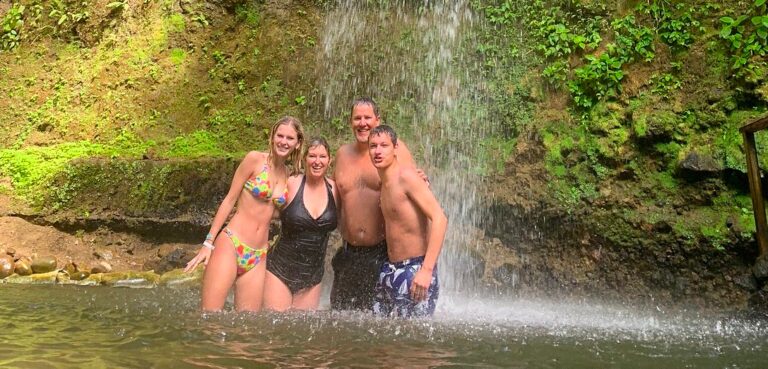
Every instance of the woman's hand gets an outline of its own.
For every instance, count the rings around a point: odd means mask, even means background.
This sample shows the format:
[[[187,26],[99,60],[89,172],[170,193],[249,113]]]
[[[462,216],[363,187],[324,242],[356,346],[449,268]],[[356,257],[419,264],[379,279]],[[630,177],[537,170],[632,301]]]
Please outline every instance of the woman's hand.
[[[203,265],[207,265],[209,258],[213,250],[208,247],[203,246],[199,251],[195,257],[188,262],[183,272],[189,272],[193,270],[201,263],[203,263]]]

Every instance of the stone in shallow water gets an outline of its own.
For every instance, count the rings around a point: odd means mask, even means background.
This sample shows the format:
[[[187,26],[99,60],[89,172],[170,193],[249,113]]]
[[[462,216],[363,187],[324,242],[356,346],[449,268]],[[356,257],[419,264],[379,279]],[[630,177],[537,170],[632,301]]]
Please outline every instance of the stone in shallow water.
[[[90,273],[86,271],[77,271],[71,274],[70,275],[70,279],[76,281],[80,281],[85,279],[90,276]]]
[[[0,255],[0,279],[5,278],[13,274],[14,270],[14,264],[13,260],[10,256]]]
[[[160,276],[151,271],[147,272],[123,272],[102,274],[101,283],[105,285],[119,287],[129,287],[142,288],[153,287],[159,282]]]
[[[56,270],[57,265],[57,261],[55,257],[51,256],[44,256],[35,258],[32,262],[31,268],[34,274],[48,273]]]
[[[8,283],[19,284],[53,284],[57,283],[59,271],[53,271],[51,272],[38,274],[34,274],[26,276],[22,276],[17,274],[11,276],[5,279]]]
[[[167,272],[163,274],[160,278],[159,282],[161,285],[172,286],[185,284],[192,283],[196,284],[200,282],[204,273],[204,268],[198,267],[193,271],[189,273],[185,273],[182,269],[175,269]]]

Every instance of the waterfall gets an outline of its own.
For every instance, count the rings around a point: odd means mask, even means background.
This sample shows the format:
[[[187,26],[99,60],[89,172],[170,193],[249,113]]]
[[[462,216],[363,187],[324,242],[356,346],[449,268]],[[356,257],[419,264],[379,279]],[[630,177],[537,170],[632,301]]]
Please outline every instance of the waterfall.
[[[449,226],[439,264],[443,300],[458,292],[464,294],[478,290],[480,281],[476,271],[479,261],[472,255],[478,236],[476,230],[485,216],[480,201],[485,185],[479,172],[482,165],[480,151],[484,139],[494,133],[497,124],[487,117],[487,104],[480,93],[483,82],[480,70],[468,56],[475,48],[472,33],[480,21],[472,11],[468,0],[378,1],[337,0],[329,9],[320,38],[321,50],[318,55],[317,72],[321,101],[315,102],[325,120],[347,128],[350,104],[355,97],[370,96],[380,104],[384,121],[394,127],[405,140],[418,162],[430,176],[432,189],[449,218]]]

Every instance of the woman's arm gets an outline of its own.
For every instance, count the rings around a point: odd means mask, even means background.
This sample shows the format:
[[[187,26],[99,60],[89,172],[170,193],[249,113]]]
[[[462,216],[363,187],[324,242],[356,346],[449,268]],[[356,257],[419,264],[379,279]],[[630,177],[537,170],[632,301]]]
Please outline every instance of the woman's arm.
[[[211,246],[203,246],[198,253],[186,266],[185,272],[193,270],[201,262],[206,266],[212,250],[212,246],[218,234],[235,206],[245,183],[254,169],[259,167],[266,159],[266,155],[259,152],[253,151],[248,153],[239,165],[234,175],[229,191],[219,206],[211,224],[209,235],[206,240]]]

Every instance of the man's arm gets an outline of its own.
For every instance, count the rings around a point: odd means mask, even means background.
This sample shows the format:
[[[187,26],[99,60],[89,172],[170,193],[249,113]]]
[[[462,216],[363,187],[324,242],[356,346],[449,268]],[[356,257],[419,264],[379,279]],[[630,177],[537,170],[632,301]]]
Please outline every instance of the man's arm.
[[[410,151],[403,140],[399,140],[396,149],[396,154],[398,162],[403,166],[416,168],[417,166]]]
[[[423,263],[421,268],[414,278],[411,288],[411,294],[415,301],[424,300],[427,296],[427,291],[431,282],[431,277],[442,247],[447,227],[447,218],[439,203],[424,181],[415,172],[407,171],[403,176],[403,182],[408,196],[415,204],[420,211],[429,219],[430,223],[426,252]]]
[[[410,152],[405,143],[401,140],[399,140],[397,145],[396,152],[397,157],[400,164],[406,167],[410,167],[415,168],[416,172],[420,179],[426,183],[429,186],[430,183],[429,178],[424,171],[420,168],[418,168]]]

